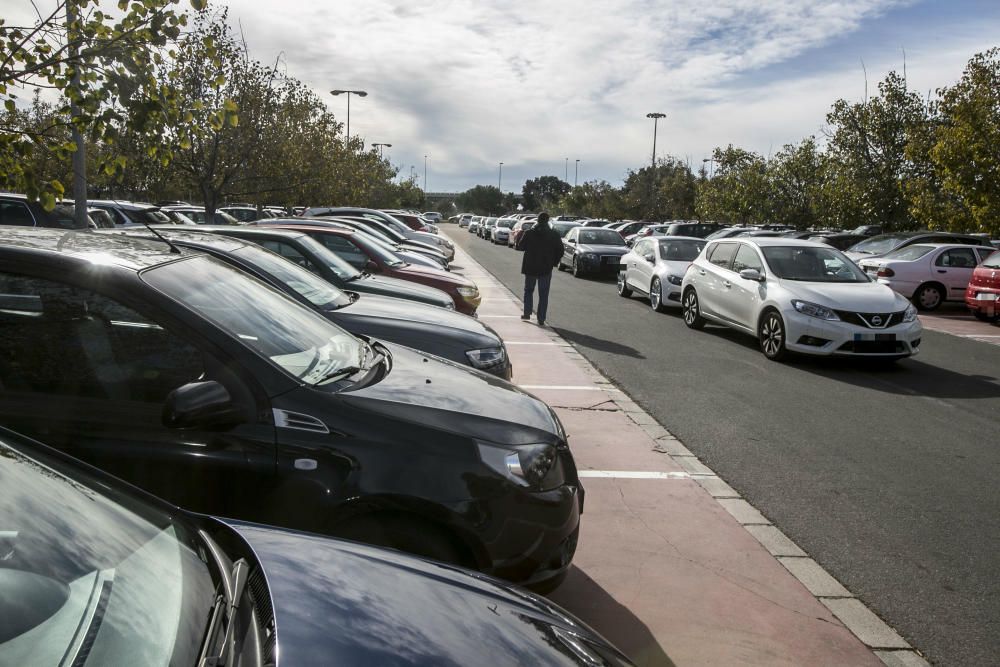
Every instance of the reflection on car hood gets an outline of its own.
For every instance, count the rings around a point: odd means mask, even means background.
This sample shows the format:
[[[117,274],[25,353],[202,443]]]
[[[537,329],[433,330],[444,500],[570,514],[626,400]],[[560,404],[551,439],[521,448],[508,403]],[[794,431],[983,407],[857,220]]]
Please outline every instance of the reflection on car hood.
[[[680,260],[661,260],[657,260],[657,267],[663,269],[665,274],[683,277],[689,267],[692,263],[692,261]]]
[[[561,425],[548,405],[512,384],[494,376],[398,345],[386,344],[392,355],[392,370],[377,383],[339,394],[343,401],[359,409],[383,415],[394,420],[404,420],[477,439],[506,444],[552,443],[564,439]]]
[[[357,301],[334,312],[349,318],[369,318],[377,320],[389,320],[432,325],[439,329],[446,328],[484,337],[481,345],[500,345],[499,338],[488,331],[485,325],[473,317],[437,306],[401,299],[370,294],[363,294]]]
[[[597,244],[579,244],[578,247],[581,252],[587,252],[608,255],[613,255],[615,254],[622,255],[629,252],[630,248],[624,245],[620,246]]]
[[[458,286],[466,285],[471,287],[475,284],[463,277],[455,274],[450,273],[442,269],[432,268],[427,266],[410,264],[406,266],[393,268],[394,273],[404,277],[414,277],[431,278],[442,283],[448,283]]]
[[[792,298],[797,298],[838,310],[873,313],[885,313],[906,310],[907,301],[886,286],[874,282],[866,283],[838,283],[804,282],[781,280],[781,285],[788,290]]]
[[[228,524],[248,542],[263,567],[274,611],[278,653],[281,665],[394,665],[459,666],[483,664],[500,665],[566,665],[601,664],[594,658],[603,657],[610,665],[628,665],[627,659],[592,630],[566,612],[535,595],[478,574],[393,551],[335,539],[227,520]],[[588,663],[560,635],[581,638],[593,655]]]
[[[400,296],[406,295],[415,297],[425,301],[432,301],[445,305],[453,303],[451,297],[442,291],[437,289],[412,282],[389,277],[368,275],[346,284],[343,288],[351,290],[355,288],[362,289],[366,288],[386,292],[400,293]]]

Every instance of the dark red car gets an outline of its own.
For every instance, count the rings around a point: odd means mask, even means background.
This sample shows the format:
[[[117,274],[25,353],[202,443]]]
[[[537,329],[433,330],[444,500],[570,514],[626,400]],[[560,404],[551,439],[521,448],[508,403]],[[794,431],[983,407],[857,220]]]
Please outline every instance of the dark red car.
[[[481,296],[475,283],[468,279],[439,269],[409,264],[373,241],[365,234],[352,230],[304,225],[281,225],[281,229],[289,229],[308,234],[357,269],[371,273],[414,282],[439,289],[449,294],[453,300],[457,311],[474,316],[481,301]]]
[[[965,300],[966,304],[976,318],[985,321],[1000,321],[1000,250],[988,256],[973,272],[965,293]]]

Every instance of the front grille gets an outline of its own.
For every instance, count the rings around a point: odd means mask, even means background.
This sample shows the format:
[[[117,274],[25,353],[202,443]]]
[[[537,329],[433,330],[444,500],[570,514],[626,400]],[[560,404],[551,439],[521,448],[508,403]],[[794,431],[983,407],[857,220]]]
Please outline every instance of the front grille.
[[[890,313],[867,313],[836,310],[834,312],[839,316],[842,321],[871,329],[883,329],[898,325],[903,322],[905,311]]]
[[[273,609],[265,578],[259,566],[251,572],[248,579],[247,585],[252,603],[256,612],[257,621],[262,641],[263,663],[266,667],[276,665],[276,641]]]

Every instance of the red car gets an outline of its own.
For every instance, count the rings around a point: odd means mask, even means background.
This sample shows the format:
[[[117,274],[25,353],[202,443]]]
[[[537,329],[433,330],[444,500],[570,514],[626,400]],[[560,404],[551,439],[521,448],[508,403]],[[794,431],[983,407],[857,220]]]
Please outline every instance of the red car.
[[[475,283],[463,277],[438,269],[410,264],[370,240],[366,234],[352,230],[303,225],[281,225],[282,229],[295,230],[309,235],[356,268],[363,271],[422,284],[442,290],[450,295],[458,312],[474,316],[481,301],[481,296]]]
[[[965,293],[965,300],[966,304],[977,319],[984,321],[1000,321],[1000,250],[988,256],[973,272]]]

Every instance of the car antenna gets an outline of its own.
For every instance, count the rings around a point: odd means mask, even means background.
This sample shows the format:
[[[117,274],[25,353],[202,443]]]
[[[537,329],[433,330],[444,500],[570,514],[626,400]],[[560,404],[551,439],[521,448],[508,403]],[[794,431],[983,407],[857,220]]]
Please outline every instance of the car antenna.
[[[153,234],[159,239],[168,245],[172,254],[181,254],[180,249],[173,244],[170,240],[165,237],[152,227],[146,222],[141,223]]]

